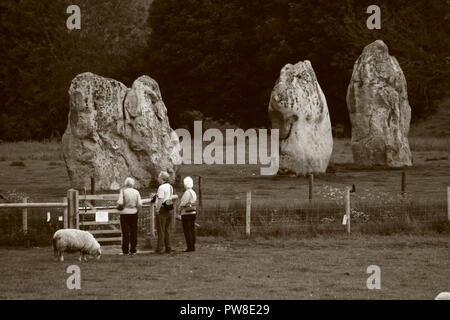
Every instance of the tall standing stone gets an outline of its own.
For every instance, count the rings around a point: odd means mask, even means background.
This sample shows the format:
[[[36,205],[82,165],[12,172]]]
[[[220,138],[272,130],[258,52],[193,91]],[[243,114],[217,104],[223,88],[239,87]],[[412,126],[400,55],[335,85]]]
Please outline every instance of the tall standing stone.
[[[170,127],[167,115],[167,110],[162,100],[157,82],[148,76],[143,76],[134,81],[130,89],[118,81],[106,78],[90,73],[83,73],[74,78],[69,89],[70,103],[70,110],[68,124],[62,140],[63,146],[63,153],[72,187],[79,188],[89,188],[91,176],[96,179],[96,186],[100,189],[118,189],[122,184],[125,178],[129,176],[135,178],[139,187],[145,187],[155,180],[162,169],[168,171],[174,176],[177,170],[177,165],[181,163],[179,142],[176,134]]]
[[[281,69],[280,76],[273,89],[269,105],[269,116],[272,123],[272,128],[280,128],[280,171],[293,172],[299,175],[305,175],[309,173],[322,173],[326,171],[331,156],[333,145],[332,132],[327,102],[318,82],[314,71],[309,60],[294,65],[288,64]]]
[[[411,110],[408,100],[406,79],[396,58],[390,55],[386,45],[382,40],[378,40],[365,47],[361,55],[354,65],[352,77],[347,92],[347,102],[352,128],[352,150],[355,163],[364,166],[378,166],[399,167],[412,165],[410,149],[407,136],[410,128]]]

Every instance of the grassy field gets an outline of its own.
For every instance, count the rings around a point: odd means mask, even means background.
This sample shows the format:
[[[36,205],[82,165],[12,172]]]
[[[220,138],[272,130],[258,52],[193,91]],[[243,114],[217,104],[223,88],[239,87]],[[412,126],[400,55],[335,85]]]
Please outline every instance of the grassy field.
[[[61,146],[57,143],[45,142],[0,143],[0,192],[13,189],[25,193],[34,199],[41,201],[60,199],[66,195],[66,191],[70,186],[64,162],[61,155]],[[283,199],[304,199],[307,195],[308,186],[306,178],[291,176],[260,176],[260,165],[183,165],[180,169],[180,175],[202,176],[204,180],[204,187],[203,191],[204,199],[211,200],[223,199],[228,200],[239,199],[244,196],[246,191],[253,191],[253,199],[267,199],[276,194]],[[413,138],[409,139],[413,152],[414,164],[413,168],[408,168],[407,191],[418,194],[423,193],[427,198],[434,197],[442,199],[446,197],[445,191],[450,182],[450,138]],[[315,181],[318,186],[324,185],[342,188],[355,183],[360,190],[368,190],[376,192],[393,192],[398,193],[400,189],[400,170],[362,170],[352,164],[351,146],[349,139],[337,139],[335,143],[329,171],[326,175],[316,177]],[[141,190],[145,193],[155,190]]]
[[[446,222],[446,188],[450,183],[449,138],[410,138],[415,165],[407,170],[407,197],[399,198],[401,170],[362,170],[352,164],[350,141],[346,139],[336,140],[329,173],[315,177],[314,204],[305,204],[308,194],[308,179],[292,176],[260,177],[258,165],[182,165],[180,175],[203,176],[203,197],[206,210],[200,220],[198,251],[193,254],[180,253],[185,248],[179,224],[175,236],[176,254],[161,256],[145,252],[132,258],[113,255],[113,249],[108,249],[102,260],[79,263],[74,255],[68,256],[64,263],[53,262],[51,247],[0,247],[0,299],[432,299],[440,292],[450,290],[449,266],[450,262],[450,224]],[[60,145],[53,142],[0,143],[0,192],[19,200],[28,195],[31,201],[60,201],[70,187]],[[358,191],[352,197],[352,236],[347,236],[341,222],[343,208],[340,199],[343,188],[354,183]],[[246,191],[252,191],[253,207],[251,240],[243,239],[243,211]],[[29,215],[35,219],[29,228],[41,231],[40,237],[51,238],[52,228],[45,223],[46,209],[35,209],[40,211],[29,210]],[[82,275],[82,290],[75,291],[66,289],[67,265],[80,264]],[[382,276],[382,290],[368,290],[366,286],[368,265],[380,265]],[[14,243],[20,245],[24,241],[19,230]],[[14,218],[20,228],[20,209]],[[144,195],[155,190],[141,190]]]
[[[352,164],[351,145],[348,139],[336,139],[328,174],[316,176],[313,197],[315,203],[311,206],[308,202],[308,180],[303,177],[289,176],[260,176],[258,165],[181,165],[180,175],[203,176],[203,195],[204,211],[199,232],[204,235],[228,236],[238,230],[243,233],[245,210],[245,197],[247,190],[252,192],[253,222],[254,232],[276,236],[302,234],[309,235],[343,233],[345,229],[340,222],[344,213],[342,193],[346,186],[355,184],[357,192],[352,195],[352,231],[367,234],[387,235],[392,234],[449,234],[450,226],[445,221],[447,217],[447,188],[450,184],[449,138],[410,138],[414,159],[414,166],[407,169],[406,197],[400,196],[401,170],[391,169],[361,169]],[[28,196],[30,202],[61,201],[70,187],[64,162],[61,158],[61,146],[56,142],[0,143],[0,185],[0,193],[8,196],[12,194],[15,202],[21,202],[22,196]],[[36,244],[48,243],[51,231],[45,221],[48,209],[30,209],[30,236]],[[20,209],[8,216],[0,216],[3,231],[0,235],[0,244],[24,243],[20,232],[21,222]],[[144,198],[155,189],[140,190]],[[176,185],[174,191],[181,192],[183,187]],[[54,210],[50,210],[53,216],[62,215]],[[198,193],[197,183],[194,187]]]
[[[309,239],[238,240],[200,237],[197,252],[188,254],[179,252],[169,255],[157,255],[150,253],[142,253],[134,257],[113,255],[111,250],[98,261],[78,262],[76,255],[68,255],[63,263],[53,262],[51,248],[0,249],[0,275],[0,299],[432,299],[440,292],[450,290],[450,239],[446,237],[354,237],[341,236],[330,238],[320,237]],[[68,290],[66,286],[67,275],[66,268],[73,264],[81,267],[81,290]],[[369,276],[366,272],[369,265],[378,265],[381,269],[381,290],[367,290],[366,281]],[[176,250],[185,249],[179,242]]]

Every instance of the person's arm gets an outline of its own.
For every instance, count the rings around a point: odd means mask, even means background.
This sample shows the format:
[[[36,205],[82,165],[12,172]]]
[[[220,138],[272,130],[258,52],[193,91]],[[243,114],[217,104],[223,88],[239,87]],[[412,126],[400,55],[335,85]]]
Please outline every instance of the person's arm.
[[[181,209],[188,204],[188,203],[190,199],[190,195],[188,191],[185,191],[179,203],[179,208]]]
[[[157,191],[157,195],[155,203],[155,209],[156,213],[159,213],[160,209],[162,205],[162,201],[164,198],[164,191],[162,187],[163,186],[160,186]]]
[[[120,189],[119,197],[117,203],[117,205],[122,205],[124,204],[124,200],[123,189]]]
[[[141,197],[139,192],[137,192],[137,206],[136,206],[138,211],[137,212],[137,213],[141,213],[142,211],[142,207],[143,205]]]

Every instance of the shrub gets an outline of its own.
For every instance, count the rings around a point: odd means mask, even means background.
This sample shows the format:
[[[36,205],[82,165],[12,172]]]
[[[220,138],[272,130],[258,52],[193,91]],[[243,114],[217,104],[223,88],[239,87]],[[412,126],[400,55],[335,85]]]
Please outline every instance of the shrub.
[[[15,161],[11,162],[10,166],[20,167],[24,167],[26,166],[24,162],[22,161]]]

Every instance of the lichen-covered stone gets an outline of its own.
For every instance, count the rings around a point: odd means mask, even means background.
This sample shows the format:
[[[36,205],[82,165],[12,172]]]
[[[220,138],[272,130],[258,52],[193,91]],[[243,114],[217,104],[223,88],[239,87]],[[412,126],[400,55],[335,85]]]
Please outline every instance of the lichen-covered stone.
[[[398,62],[395,57],[391,56],[385,43],[381,40],[377,40],[364,48],[363,52],[355,64],[347,93],[347,102],[352,128],[352,150],[355,163],[362,166],[378,166],[399,167],[412,165],[410,149],[407,136],[410,128],[411,110],[408,100],[406,80]]]
[[[91,177],[95,177],[97,189],[118,189],[126,177],[130,176],[135,178],[139,187],[145,187],[155,180],[161,170],[169,171],[174,178],[176,171],[176,166],[181,163],[179,151],[180,147],[177,135],[170,127],[167,115],[167,110],[162,100],[157,82],[148,76],[143,76],[134,81],[130,89],[118,81],[106,78],[90,73],[83,73],[74,78],[69,89],[70,103],[70,109],[68,125],[63,137],[63,153],[72,187],[79,188],[89,188]]]
[[[269,116],[272,123],[272,128],[280,128],[280,172],[291,172],[301,175],[312,173],[322,173],[326,171],[331,156],[333,145],[331,126],[327,103],[310,62],[305,60],[294,65],[289,64],[283,67],[278,80],[272,92],[269,107]]]

